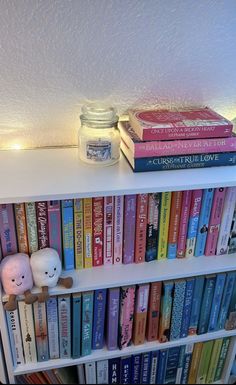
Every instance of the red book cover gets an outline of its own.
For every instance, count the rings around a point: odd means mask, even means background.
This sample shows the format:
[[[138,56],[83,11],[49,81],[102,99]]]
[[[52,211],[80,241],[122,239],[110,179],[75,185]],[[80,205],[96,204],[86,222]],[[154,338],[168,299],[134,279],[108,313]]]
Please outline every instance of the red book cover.
[[[38,237],[39,249],[41,249],[49,247],[49,235],[48,218],[47,207],[47,203],[46,201],[42,201],[40,202],[36,202],[36,211],[38,230]]]
[[[93,218],[93,266],[101,266],[103,263],[103,241],[104,209],[104,199],[101,197],[95,197],[97,198],[93,198],[92,202]]]
[[[147,223],[148,201],[148,194],[138,194],[137,197],[136,219],[136,227],[135,248],[135,263],[140,263],[145,262],[146,244],[146,239],[147,231],[146,233]]]
[[[158,339],[159,323],[160,310],[161,294],[162,286],[162,282],[152,282],[150,286],[149,301],[148,310],[146,335],[147,341],[154,341]]]

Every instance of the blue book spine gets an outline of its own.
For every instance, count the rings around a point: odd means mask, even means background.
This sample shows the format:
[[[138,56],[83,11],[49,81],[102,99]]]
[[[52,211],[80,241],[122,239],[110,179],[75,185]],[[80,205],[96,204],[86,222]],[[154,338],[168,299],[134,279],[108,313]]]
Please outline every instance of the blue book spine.
[[[210,188],[211,189],[205,189],[203,193],[202,205],[201,208],[198,226],[197,236],[195,250],[195,255],[196,257],[204,255],[205,246],[207,237],[207,234],[210,216],[213,199],[214,193],[214,189]]]
[[[80,351],[81,345],[81,296],[82,295],[79,293],[73,294],[72,299],[72,359],[79,358],[81,354],[81,349]]]
[[[160,350],[159,355],[159,363],[157,373],[157,384],[163,384],[165,379],[166,369],[167,363],[168,351],[167,349],[165,350]]]
[[[198,334],[203,334],[207,332],[208,328],[209,321],[212,303],[214,293],[216,278],[215,274],[211,276],[206,277],[204,290],[201,308],[198,329]]]
[[[63,244],[64,266],[65,270],[69,270],[74,269],[75,265],[74,256],[74,229],[73,208],[73,200],[62,200],[61,204],[62,208],[62,222]]]
[[[188,378],[190,369],[192,354],[193,352],[194,344],[189,344],[185,346],[185,354],[184,358],[183,369],[181,379],[181,384],[187,384],[188,382]]]
[[[184,301],[185,297],[186,285],[186,280],[180,280],[175,282],[173,305],[171,322],[170,337],[170,341],[172,341],[180,338],[181,327],[183,314]]]
[[[185,358],[185,345],[184,345],[180,347],[179,359],[178,364],[176,378],[176,384],[181,384],[181,380],[184,366]]]
[[[158,363],[159,351],[152,351],[151,354],[151,361],[150,378],[150,384],[156,384],[157,373]]]
[[[194,278],[191,278],[186,280],[186,284],[185,297],[183,311],[182,322],[181,327],[180,338],[184,338],[188,336],[188,335],[190,320],[192,305],[193,296],[194,292],[194,288],[195,280]]]
[[[142,359],[141,376],[141,384],[149,384],[150,382],[149,380],[150,376],[151,358],[151,352],[147,352],[142,354]]]
[[[175,384],[178,366],[179,360],[180,351],[180,347],[174,347],[169,349],[168,354],[166,370],[165,378],[164,383],[167,384]]]
[[[93,291],[89,291],[91,292],[86,292],[82,294],[82,353],[82,357],[86,356],[90,354],[91,354],[92,340],[92,336],[93,314]]]
[[[229,272],[231,273],[227,273],[226,281],[223,295],[221,307],[219,314],[218,321],[217,329],[219,330],[224,329],[230,303],[234,287],[235,284],[236,274],[235,272]]]
[[[191,155],[180,155],[159,157],[139,158],[132,159],[133,167],[134,172],[158,171],[167,170],[186,169],[197,168],[211,167],[232,165],[236,165],[236,152],[227,152],[225,153],[197,154]]]
[[[109,359],[108,362],[109,368],[108,366],[109,384],[120,384],[120,363],[121,359],[119,358],[112,358],[114,359]]]
[[[211,311],[209,322],[208,331],[209,332],[215,331],[217,328],[218,317],[219,315],[221,304],[224,288],[225,284],[226,276],[225,272],[217,275],[215,289],[214,294]]]
[[[132,356],[131,374],[131,384],[140,384],[140,377],[141,369],[142,355],[141,354],[137,354]]]
[[[204,284],[205,278],[202,276],[198,276],[200,277],[196,277],[195,282],[194,292],[193,295],[191,312],[190,319],[188,335],[195,335],[197,332],[198,323],[200,315],[200,312],[203,294]]]
[[[131,384],[131,371],[132,361],[131,356],[127,356],[129,357],[122,357],[121,360],[121,382],[119,383],[124,384]]]
[[[47,313],[47,325],[48,329],[49,351],[49,355],[50,359],[55,359],[59,358],[60,354],[59,347],[59,329],[58,308],[58,304],[57,297],[52,297],[52,296],[47,300],[46,304],[47,308],[46,307]]]
[[[93,330],[92,345],[92,349],[94,350],[98,349],[102,349],[104,345],[104,336],[105,318],[106,302],[106,298],[107,290],[106,289],[102,289],[100,290],[96,290],[94,293],[94,304],[93,325]]]

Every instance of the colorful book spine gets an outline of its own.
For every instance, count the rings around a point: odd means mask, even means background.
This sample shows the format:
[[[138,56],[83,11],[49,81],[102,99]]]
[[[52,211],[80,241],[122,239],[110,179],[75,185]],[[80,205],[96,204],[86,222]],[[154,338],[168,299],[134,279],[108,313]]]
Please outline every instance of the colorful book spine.
[[[152,351],[151,354],[151,361],[150,378],[150,384],[156,384],[157,372],[158,367],[158,363],[159,351]]]
[[[119,329],[119,348],[122,349],[130,345],[131,343],[133,327],[134,310],[135,300],[135,286],[133,285],[134,286],[122,287],[121,290],[120,308]]]
[[[81,198],[77,198],[79,199],[74,199],[74,227],[75,259],[75,265],[76,269],[83,269],[84,265],[84,224],[83,209],[84,211],[83,204],[83,199]]]
[[[126,356],[128,357],[122,357],[121,360],[120,368],[121,372],[120,377],[121,382],[119,383],[126,385],[131,384],[131,374],[132,360],[131,356]]]
[[[133,341],[134,345],[139,345],[144,343],[145,339],[146,324],[147,318],[148,305],[149,291],[149,284],[138,285],[136,292],[136,298],[135,311],[134,320]]]
[[[82,340],[82,344],[81,353],[82,357],[86,356],[90,354],[91,354],[92,342],[92,337],[93,315],[93,299],[94,295],[93,291],[89,291],[91,292],[86,292],[82,294],[82,335],[81,333]]]
[[[175,382],[177,384],[181,384],[181,380],[184,366],[185,356],[185,345],[181,346],[180,345],[179,358],[177,368],[177,370]]]
[[[71,305],[70,296],[69,294],[67,295],[62,295],[58,296],[58,308],[59,330],[59,336],[60,354],[60,358],[70,358],[71,356]]]
[[[14,204],[15,221],[16,227],[18,245],[18,249],[20,253],[23,253],[28,254],[29,252],[27,230],[26,218],[25,207],[24,203],[23,203]]]
[[[99,266],[103,265],[103,240],[104,236],[103,232],[104,218],[104,199],[101,197],[94,197],[96,198],[92,198],[93,222],[93,266]]]
[[[223,342],[223,339],[218,339],[214,341],[214,343],[211,356],[210,363],[208,370],[206,382],[207,384],[211,384],[214,383],[215,373],[216,375],[217,366],[219,359],[222,346]]]
[[[227,249],[228,254],[236,253],[236,204],[235,206],[231,228],[228,243],[228,251]]]
[[[185,338],[188,336],[189,328],[191,313],[193,297],[194,292],[195,278],[188,278],[190,279],[186,279],[186,285],[185,296],[184,300],[183,313],[181,325],[180,338]]]
[[[47,202],[45,201],[40,201],[42,202],[37,202],[35,203],[36,209],[37,227],[38,231],[38,243],[39,249],[43,249],[49,247],[49,234],[48,221]]]
[[[190,369],[188,381],[189,384],[196,384],[196,380],[198,371],[199,365],[200,360],[203,346],[203,342],[199,342],[201,343],[196,343],[194,346],[193,355],[192,357]]]
[[[169,226],[170,213],[171,203],[171,192],[163,192],[161,196],[160,216],[159,227],[158,249],[157,259],[160,260],[166,259],[167,257],[168,236]]]
[[[46,311],[46,307],[45,303],[39,303],[38,301],[33,304],[34,314],[35,335],[36,339],[37,355],[38,362],[41,362],[49,360],[48,340],[47,320]]]
[[[55,249],[58,253],[60,257],[61,261],[62,259],[62,247],[61,226],[61,212],[60,201],[58,200],[55,200],[47,202],[48,208],[48,214],[49,234],[49,244],[51,248]]]
[[[174,282],[172,281],[166,281],[164,282],[163,283],[163,292],[161,300],[160,325],[159,323],[159,341],[162,343],[169,341],[170,335],[170,328],[171,316],[173,297]]]
[[[176,340],[180,338],[181,329],[183,314],[185,296],[186,286],[186,280],[181,279],[175,282],[174,294],[173,305],[171,320],[170,339],[171,341]]]
[[[120,358],[111,358],[113,359],[109,359],[109,384],[120,384]]]
[[[195,249],[195,255],[196,257],[204,255],[206,241],[211,211],[213,201],[214,193],[214,189],[210,188],[211,189],[205,189],[203,192],[202,203],[200,213],[197,235]]]
[[[177,245],[179,228],[181,211],[182,201],[183,192],[181,191],[172,192],[171,210],[170,215],[169,229],[168,240],[168,247],[167,258],[169,259],[173,259],[177,257]]]
[[[123,263],[125,264],[129,264],[134,262],[135,244],[135,238],[136,216],[136,195],[125,195],[124,210],[124,231],[123,252]]]
[[[38,240],[37,223],[36,210],[35,203],[33,202],[26,202],[25,205],[26,216],[27,228],[28,241],[29,249],[29,253],[32,254],[32,253],[37,251],[38,249]]]
[[[195,344],[189,344],[185,346],[185,352],[183,365],[183,369],[181,379],[181,384],[188,384],[188,380],[190,368],[191,361],[194,345]]]
[[[58,308],[57,297],[50,297],[47,301],[46,305],[47,307],[47,325],[48,333],[49,351],[49,355],[50,359],[56,359],[60,357],[59,342],[59,329],[58,324],[59,326],[58,313]]]
[[[224,338],[223,341],[220,353],[219,359],[217,365],[217,367],[215,375],[214,382],[220,381],[222,376],[223,371],[229,347],[230,342],[230,338]]]
[[[215,255],[216,251],[217,243],[221,221],[223,211],[226,188],[217,188],[215,190],[212,207],[210,219],[209,223],[209,227],[207,237],[205,251],[205,255],[208,256]]]
[[[81,293],[76,293],[72,295],[72,357],[73,359],[78,358],[81,356],[81,318],[82,316]]]
[[[202,299],[203,295],[204,286],[205,278],[202,276],[198,276],[200,277],[196,277],[195,282],[194,292],[193,295],[191,313],[190,317],[189,330],[188,335],[193,335],[197,334],[197,329],[200,315]]]
[[[159,218],[160,207],[161,201],[161,193],[152,193],[148,195],[148,211],[146,237],[146,249],[145,260],[148,262],[152,261],[157,259],[158,241]]]
[[[108,296],[107,303],[108,301],[107,310],[107,324],[106,329],[107,333],[106,337],[107,349],[110,350],[116,350],[118,346],[118,335],[119,315],[120,293],[120,289],[118,288],[111,288],[109,289],[108,290]]]
[[[236,187],[228,187],[226,192],[223,210],[218,239],[217,245],[217,249],[216,253],[219,254],[227,254],[228,242],[230,234],[231,226],[233,218],[234,210],[236,203]]]
[[[184,258],[186,249],[186,243],[188,224],[189,216],[192,193],[191,189],[183,192],[183,196],[181,212],[179,228],[178,240],[177,253],[177,258]]]
[[[97,384],[96,367],[96,362],[94,361],[92,362],[85,363],[85,372],[86,384]]]
[[[62,224],[63,244],[64,266],[65,270],[69,270],[74,269],[75,264],[74,257],[74,229],[73,206],[73,200],[64,200],[61,202],[62,210]]]
[[[114,197],[114,264],[117,265],[122,264],[123,258],[123,231],[124,211],[124,196],[120,195]]]
[[[20,322],[22,337],[24,353],[25,361],[26,364],[31,363],[36,363],[37,361],[36,345],[35,340],[34,324],[33,317],[33,312],[32,305],[28,305],[23,302],[24,301],[19,301],[18,304],[20,320]]]
[[[225,325],[225,329],[227,330],[231,330],[236,329],[236,285],[235,285],[233,290],[229,307],[227,318]]]
[[[157,375],[157,384],[162,384],[164,383],[166,370],[168,354],[168,350],[166,349],[164,350],[160,350],[159,355],[159,361]]]
[[[1,204],[0,207],[0,233],[1,243],[2,253],[3,257],[13,254],[17,253],[17,240],[15,226],[14,218],[13,205],[11,204]]]
[[[101,361],[97,361],[96,367],[97,371],[97,384],[106,384],[110,383],[108,381],[109,377],[108,370],[108,360],[103,360]]]
[[[131,379],[131,384],[140,384],[141,376],[141,370],[142,360],[142,356],[141,354],[137,354],[132,356],[132,360]]]
[[[84,198],[84,207],[83,205],[84,213],[84,268],[91,268],[93,264],[92,255],[92,204],[92,198]]]
[[[113,263],[113,248],[114,222],[113,217],[114,219],[114,197],[112,196],[106,196],[108,197],[104,197],[104,249],[103,253],[104,257],[104,265],[112,265]]]
[[[146,244],[146,235],[147,221],[148,199],[148,194],[138,194],[137,197],[137,202],[136,221],[136,225],[135,246],[135,263],[140,263],[145,262]]]
[[[169,349],[168,354],[166,370],[164,383],[167,384],[175,384],[176,380],[180,352],[180,347],[177,346]]]
[[[199,365],[196,381],[197,384],[206,384],[207,375],[208,373],[208,369],[210,364],[210,360],[214,341],[206,341],[208,342],[204,342],[203,346],[200,360]]]
[[[198,226],[202,198],[203,190],[199,189],[197,190],[193,190],[192,193],[191,204],[189,216],[188,231],[187,235],[186,252],[185,256],[188,257],[193,257],[194,255],[196,241]]]
[[[24,364],[25,361],[24,358],[22,340],[19,319],[18,311],[17,309],[13,311],[6,311],[6,314],[8,329],[10,339],[11,351],[12,353],[14,366]]]
[[[105,289],[99,289],[94,291],[94,306],[93,323],[92,344],[92,349],[94,350],[98,349],[102,349],[104,344],[104,338],[105,318],[106,302],[107,290]]]
[[[218,319],[217,329],[219,330],[224,329],[230,304],[231,299],[235,283],[236,277],[236,273],[234,272],[230,272],[228,273],[227,274],[226,281],[223,294],[221,306]]]
[[[226,274],[224,273],[220,273],[222,274],[217,274],[215,288],[213,299],[212,303],[210,316],[209,321],[208,332],[211,332],[217,330],[217,326],[218,318],[221,307],[221,303],[225,284],[226,278]]]
[[[151,359],[151,352],[147,352],[142,354],[142,358],[141,375],[141,384],[150,384],[150,377]]]
[[[160,282],[155,282],[150,284],[149,302],[148,309],[147,320],[147,324],[146,335],[147,341],[154,341],[158,339],[158,331],[159,325],[160,309],[161,297],[162,283]]]
[[[209,275],[211,276],[206,276],[202,302],[201,307],[199,322],[198,327],[198,334],[203,334],[207,332],[208,328],[209,321],[211,309],[212,302],[214,294],[216,280],[216,276],[214,275]]]

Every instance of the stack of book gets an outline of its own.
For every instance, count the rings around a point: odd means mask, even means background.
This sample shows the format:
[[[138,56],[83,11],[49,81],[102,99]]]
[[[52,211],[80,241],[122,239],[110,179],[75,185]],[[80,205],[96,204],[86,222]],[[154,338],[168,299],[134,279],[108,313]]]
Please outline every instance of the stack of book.
[[[120,128],[122,141],[121,148],[132,168],[134,172],[197,168],[217,166],[236,165],[236,137],[233,131],[233,124],[228,120],[206,106],[201,108],[192,108],[175,110],[129,110],[129,122],[120,122]]]

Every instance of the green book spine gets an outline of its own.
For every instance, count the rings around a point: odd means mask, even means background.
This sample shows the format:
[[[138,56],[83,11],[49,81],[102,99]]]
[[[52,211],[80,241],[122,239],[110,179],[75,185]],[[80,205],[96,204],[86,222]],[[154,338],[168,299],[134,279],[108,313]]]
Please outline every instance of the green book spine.
[[[206,380],[208,372],[208,370],[210,362],[211,354],[213,347],[213,345],[214,341],[209,341],[204,343],[201,355],[199,366],[198,370],[196,383],[199,384],[206,384]]]
[[[210,363],[208,371],[206,383],[208,384],[212,384],[214,381],[215,376],[217,368],[217,366],[221,350],[223,342],[223,339],[217,339],[219,340],[215,340],[212,352]]]
[[[230,338],[224,338],[219,358],[217,365],[217,369],[215,375],[214,382],[216,382],[220,380],[222,375],[223,370],[229,346],[230,340]]]
[[[91,354],[92,344],[92,336],[93,314],[93,301],[94,295],[93,291],[89,291],[91,292],[86,292],[82,294],[82,350],[81,355],[83,357],[88,355]]]

